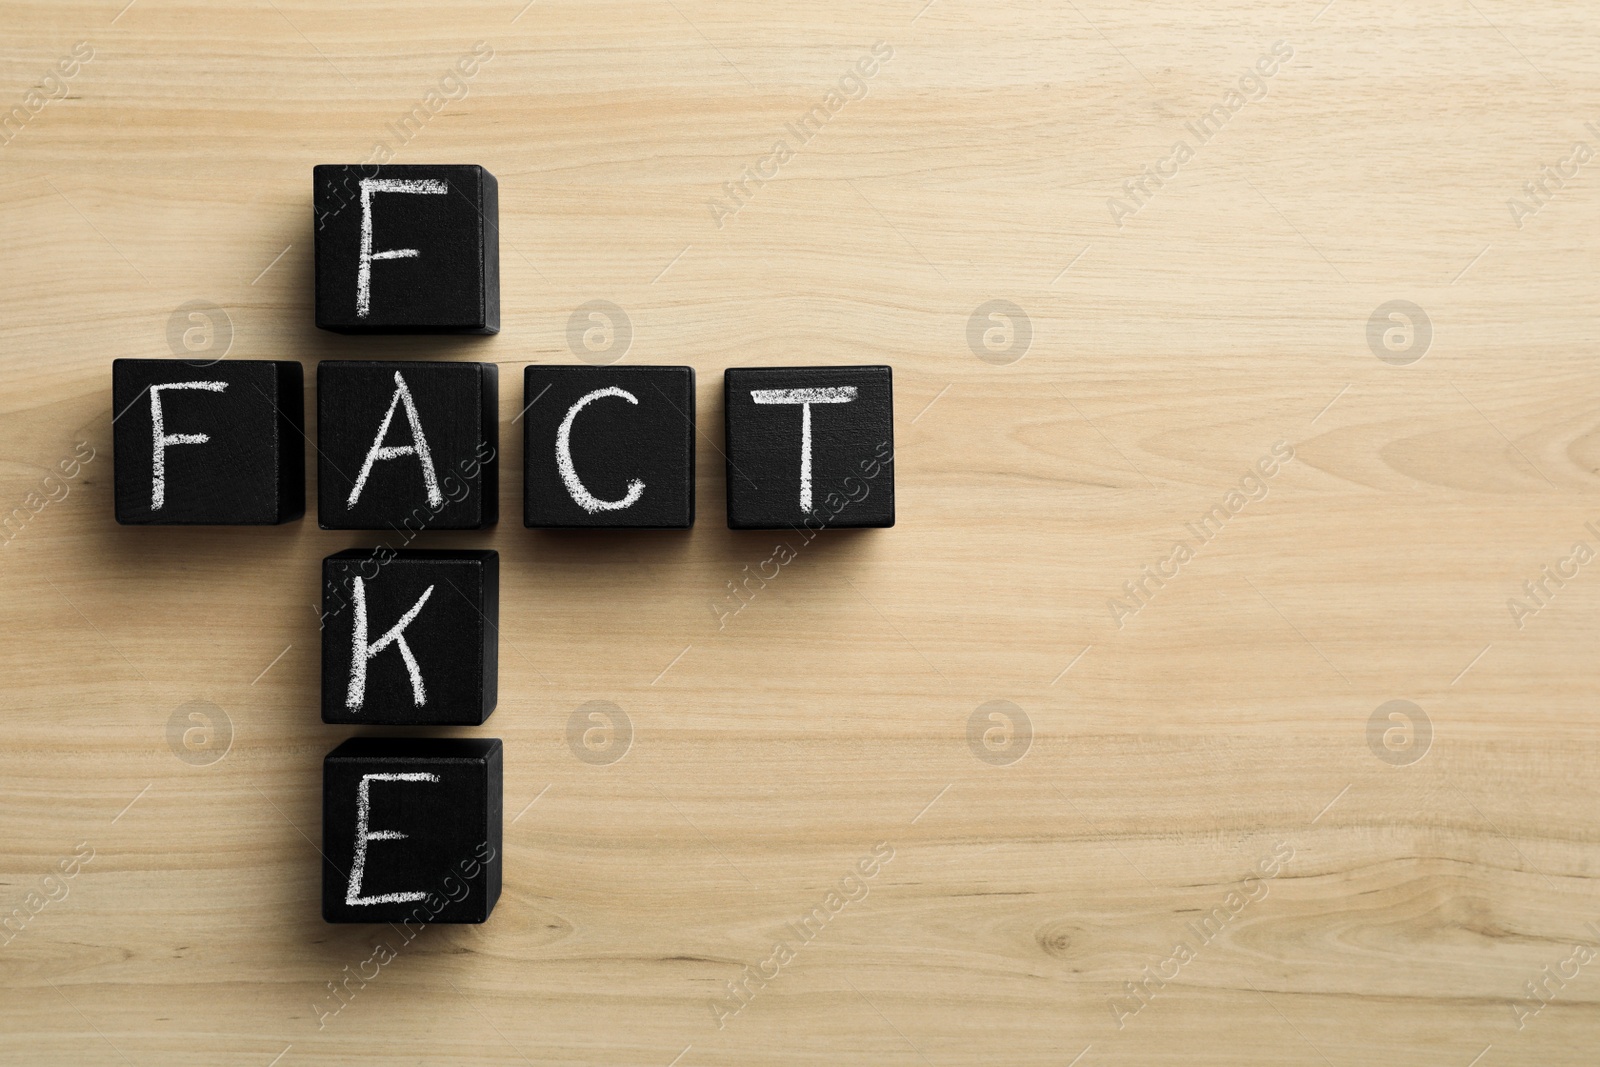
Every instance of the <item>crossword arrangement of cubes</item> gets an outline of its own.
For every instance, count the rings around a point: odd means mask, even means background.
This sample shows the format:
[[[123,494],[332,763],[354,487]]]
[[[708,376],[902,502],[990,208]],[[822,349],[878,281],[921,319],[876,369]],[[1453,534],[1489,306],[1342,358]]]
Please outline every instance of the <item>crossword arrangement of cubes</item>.
[[[326,921],[480,923],[488,919],[501,889],[503,747],[500,740],[354,737],[324,758],[322,913]],[[305,511],[303,383],[299,362],[116,359],[113,364],[115,518],[129,525],[269,525],[298,520]],[[393,530],[410,539],[425,530],[482,530],[498,522],[498,366],[479,362],[328,360],[317,369],[317,517],[325,530]],[[329,724],[388,726],[481,726],[497,702],[499,565],[496,552],[380,548],[340,551],[323,560],[322,720]],[[316,322],[320,328],[347,333],[495,333],[499,330],[498,183],[480,166],[338,166],[314,168]],[[695,371],[684,366],[533,366],[525,368],[521,409],[525,527],[552,529],[687,529],[695,524]],[[739,530],[885,527],[894,525],[892,374],[887,365],[728,369],[724,375],[727,523]]]

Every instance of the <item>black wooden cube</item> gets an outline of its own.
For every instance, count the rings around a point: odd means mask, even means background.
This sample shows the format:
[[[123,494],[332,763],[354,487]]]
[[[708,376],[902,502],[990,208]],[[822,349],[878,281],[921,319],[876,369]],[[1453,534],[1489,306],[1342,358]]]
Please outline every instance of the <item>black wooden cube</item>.
[[[324,723],[390,725],[481,725],[495,709],[497,697],[499,559],[495,551],[394,550],[384,547],[342,551],[323,560],[322,675],[322,715]]]
[[[115,516],[118,523],[134,525],[268,525],[289,522],[305,514],[302,368],[297,361],[205,361],[118,359],[113,361],[113,438]]]
[[[895,524],[892,371],[888,366],[729,369],[725,373],[728,526],[738,529],[890,527]]]
[[[530,366],[525,369],[524,422],[525,466],[524,523],[531,528],[689,528],[694,522],[695,441],[695,382],[693,369],[686,366],[585,367],[575,366]]]
[[[322,165],[314,167],[314,187],[316,324],[322,329],[352,333],[417,333],[440,332],[492,334],[500,330],[497,180],[481,166],[469,165]]]
[[[323,780],[323,918],[330,923],[482,923],[488,919],[500,894],[502,878],[503,749],[500,739],[413,739],[361,737],[347,740],[325,756]]]
[[[493,363],[420,361],[408,362],[323,361],[318,367],[318,522],[322,529],[366,530],[389,529],[412,535],[423,529],[479,529],[495,523],[498,513],[498,367]]]

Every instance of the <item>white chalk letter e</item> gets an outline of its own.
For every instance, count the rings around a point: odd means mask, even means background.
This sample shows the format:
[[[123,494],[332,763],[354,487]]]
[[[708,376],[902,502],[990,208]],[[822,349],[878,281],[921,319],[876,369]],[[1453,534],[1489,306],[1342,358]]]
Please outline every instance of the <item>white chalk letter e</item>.
[[[393,830],[370,831],[370,783],[374,781],[393,782],[440,782],[439,775],[426,772],[407,772],[403,773],[377,773],[363,775],[358,785],[357,796],[357,820],[354,848],[354,856],[344,903],[350,906],[419,901],[426,899],[428,894],[422,891],[396,892],[363,897],[361,891],[369,841],[379,840],[404,840],[408,834]]]

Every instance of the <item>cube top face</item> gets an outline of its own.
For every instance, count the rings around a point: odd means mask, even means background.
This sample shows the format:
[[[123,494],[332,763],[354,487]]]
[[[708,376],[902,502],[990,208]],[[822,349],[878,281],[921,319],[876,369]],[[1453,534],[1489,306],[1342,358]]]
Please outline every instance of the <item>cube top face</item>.
[[[737,529],[890,527],[895,523],[892,369],[887,366],[728,369],[725,373],[728,526]]]
[[[116,359],[113,363],[113,442],[116,521],[131,525],[269,525],[290,521],[304,514],[304,454],[302,370],[298,362],[222,360],[210,363],[175,360]]]
[[[498,516],[498,368],[493,363],[322,361],[318,368],[318,523],[324,529],[418,531],[422,529],[479,529],[494,523]]]
[[[499,559],[494,551],[392,551],[382,548],[339,552],[323,560],[322,679],[322,716],[324,723],[379,725],[482,725],[497,703]]]
[[[325,756],[323,782],[323,918],[330,923],[399,922],[482,923],[490,916],[501,889],[503,750],[499,739],[429,739],[351,738]]]
[[[584,367],[566,366],[530,366],[525,369],[523,414],[525,455],[524,524],[531,528],[689,528],[694,522],[695,382],[693,368],[680,366]]]
[[[317,326],[332,331],[378,333],[416,332],[497,333],[499,328],[498,193],[496,179],[480,165],[389,165],[319,165],[314,168],[315,277]]]

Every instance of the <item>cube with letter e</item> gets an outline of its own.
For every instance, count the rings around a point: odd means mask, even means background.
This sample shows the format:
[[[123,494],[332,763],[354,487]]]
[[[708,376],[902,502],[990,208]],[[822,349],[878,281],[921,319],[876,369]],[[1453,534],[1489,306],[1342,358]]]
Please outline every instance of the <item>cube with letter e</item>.
[[[325,756],[323,783],[323,918],[329,923],[483,923],[491,914],[501,889],[503,759],[500,739],[412,739],[363,737],[349,739]]]

